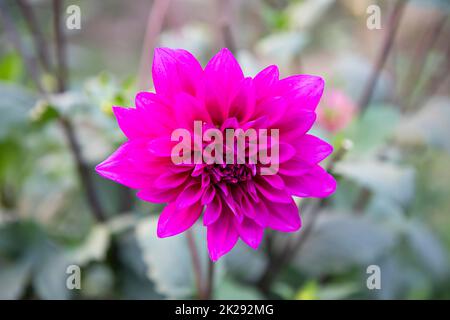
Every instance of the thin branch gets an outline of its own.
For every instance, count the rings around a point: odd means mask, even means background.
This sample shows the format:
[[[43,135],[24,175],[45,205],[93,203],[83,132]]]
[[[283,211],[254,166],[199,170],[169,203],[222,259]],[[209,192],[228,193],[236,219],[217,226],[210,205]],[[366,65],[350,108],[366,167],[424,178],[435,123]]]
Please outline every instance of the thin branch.
[[[61,116],[59,121],[68,140],[70,150],[75,161],[78,173],[89,205],[93,214],[98,221],[102,222],[106,221],[106,217],[101,205],[93,182],[89,170],[89,168],[82,155],[81,149],[72,124],[67,118]],[[61,93],[66,90],[68,73],[66,63],[66,42],[62,28],[61,19],[61,14],[62,0],[53,0],[53,6],[54,26],[57,58],[58,66],[57,70],[58,86],[58,92]]]
[[[236,54],[237,46],[233,35],[231,26],[232,22],[232,4],[230,0],[216,0],[217,7],[219,12],[219,17],[218,21],[220,32],[221,33],[224,46],[228,48],[233,54]]]
[[[206,281],[206,285],[204,289],[204,294],[202,295],[202,299],[207,300],[211,300],[213,297],[214,281],[214,277],[215,265],[213,261],[208,258],[208,272]]]
[[[429,56],[447,21],[448,14],[443,14],[438,20],[425,34],[421,42],[416,51],[407,76],[406,81],[402,95],[406,101],[402,109],[407,110],[411,105],[412,101],[411,97],[418,82]]]
[[[360,109],[360,115],[363,115],[368,106],[370,102],[376,85],[382,70],[388,57],[394,41],[404,10],[406,4],[408,0],[397,0],[397,1],[390,16],[388,21],[388,25],[385,38],[380,51],[377,57],[375,65],[371,75],[364,90],[359,103]]]
[[[202,277],[201,266],[198,252],[193,232],[189,229],[186,233],[188,244],[192,261],[192,265],[194,273],[195,281],[197,290],[197,294],[199,298],[201,297],[203,289],[202,288]]]
[[[36,67],[35,59],[27,53],[22,44],[20,35],[12,19],[12,13],[10,9],[7,4],[5,4],[4,0],[0,0],[0,16],[3,23],[3,27],[7,36],[18,52],[21,55],[29,73],[31,78],[40,93],[45,92],[41,84],[38,71]]]
[[[280,254],[274,256],[269,262],[258,282],[258,286],[261,292],[267,295],[270,291],[272,285],[275,280],[284,267],[292,261],[296,256],[310,235],[315,226],[318,217],[322,210],[328,203],[327,198],[323,198],[318,201],[309,204],[306,209],[307,213],[305,215],[306,217],[310,217],[302,228],[302,231],[298,238],[294,239],[291,238],[283,249]],[[345,140],[340,147],[335,153],[333,157],[330,161],[326,170],[333,173],[336,163],[340,161],[352,146],[350,141]]]
[[[48,46],[42,32],[35,14],[32,8],[29,3],[25,0],[17,0],[17,3],[24,17],[29,29],[33,39],[34,45],[42,66],[48,73],[51,70],[50,61],[48,50]]]
[[[138,88],[142,90],[148,90],[152,87],[151,68],[153,55],[153,51],[156,45],[158,36],[162,29],[163,23],[167,13],[171,0],[154,0],[150,10],[149,16],[147,22],[147,26],[144,39],[144,43],[142,49],[138,73]]]
[[[61,19],[61,12],[62,4],[63,0],[53,0],[52,4],[53,8],[53,17],[55,37],[56,49],[57,67],[58,91],[63,92],[66,90],[68,73],[67,71],[66,52],[66,42],[62,26]]]
[[[449,75],[450,67],[450,42],[447,41],[446,45],[445,54],[445,60],[443,65],[439,67],[439,69],[430,78],[426,84],[424,89],[424,93],[423,98],[418,100],[415,104],[414,108],[416,108],[425,102],[428,98],[432,96],[438,91],[441,86],[447,79]]]
[[[81,151],[78,141],[76,137],[74,129],[71,123],[68,119],[61,117],[59,121],[68,140],[69,145],[71,152],[76,164],[78,173],[88,201],[89,206],[97,221],[102,222],[106,221],[106,217],[101,206],[95,187],[90,174],[89,169],[85,162],[83,157]]]

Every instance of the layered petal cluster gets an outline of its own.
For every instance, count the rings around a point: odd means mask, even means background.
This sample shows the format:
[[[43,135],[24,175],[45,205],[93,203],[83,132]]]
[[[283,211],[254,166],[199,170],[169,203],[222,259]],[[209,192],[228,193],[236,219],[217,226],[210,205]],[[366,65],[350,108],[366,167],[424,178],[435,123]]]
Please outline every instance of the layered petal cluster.
[[[144,201],[168,204],[159,217],[157,233],[159,237],[168,237],[184,232],[201,218],[207,230],[208,251],[212,260],[216,260],[231,250],[239,238],[255,250],[259,246],[266,228],[287,232],[297,231],[301,225],[300,215],[292,196],[305,197],[325,197],[333,193],[336,187],[335,179],[318,164],[332,152],[332,147],[327,143],[308,133],[316,118],[315,110],[324,89],[324,81],[319,77],[308,75],[296,75],[279,80],[279,72],[276,66],[267,67],[253,78],[245,77],[238,63],[228,49],[223,49],[212,58],[204,69],[187,50],[160,48],[155,50],[152,73],[156,93],[142,92],[137,94],[134,108],[113,107],[114,113],[127,141],[107,159],[96,167],[96,171],[102,176],[137,190],[137,196]],[[175,142],[170,140],[173,130],[183,128],[194,134],[194,121],[202,121],[204,127],[224,129],[279,129],[279,169],[275,175],[261,175],[261,164],[174,164],[171,157]],[[274,145],[267,143],[268,150]]]

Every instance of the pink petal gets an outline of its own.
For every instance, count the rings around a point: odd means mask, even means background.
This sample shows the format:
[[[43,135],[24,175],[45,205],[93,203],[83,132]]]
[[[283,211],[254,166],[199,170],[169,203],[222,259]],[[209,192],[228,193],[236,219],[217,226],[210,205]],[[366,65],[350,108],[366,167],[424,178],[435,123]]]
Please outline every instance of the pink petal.
[[[229,252],[234,246],[239,238],[239,234],[237,229],[235,225],[234,216],[232,212],[226,206],[222,206],[222,211],[219,218],[212,224],[207,227],[207,237],[208,249],[210,257],[213,261],[217,261],[220,257]]]
[[[222,210],[222,203],[221,199],[219,196],[215,197],[211,203],[207,205],[204,213],[203,220],[203,225],[208,226],[216,222],[220,215]]]
[[[277,203],[273,203],[266,201],[266,205],[269,213],[267,221],[268,227],[272,228],[272,229],[284,232],[290,232],[297,231],[301,226],[301,222],[300,218],[299,211],[294,201],[293,202],[292,198],[290,203],[282,203],[284,204]]]
[[[203,191],[201,187],[201,183],[200,183],[196,181],[191,181],[178,196],[176,201],[179,208],[184,208],[189,206],[200,200],[202,195],[203,195]]]
[[[155,188],[150,188],[141,190],[135,195],[142,200],[154,203],[167,203],[175,201],[179,193],[182,189],[182,187],[177,187],[179,188],[175,188],[164,190],[159,189]]]
[[[301,137],[309,131],[313,125],[316,119],[316,115],[314,112],[304,111],[300,111],[293,115],[285,117],[276,124],[274,124],[275,127],[280,129],[280,141],[291,142],[295,145]]]
[[[201,84],[203,73],[201,66],[194,56],[185,50],[179,49],[175,50],[167,48],[156,48],[154,54],[153,65],[152,70],[154,86],[157,93],[169,98],[173,97],[176,93],[185,92],[194,96],[200,94]]]
[[[296,75],[281,80],[277,83],[275,91],[277,94],[282,96],[288,100],[292,108],[299,109],[303,109],[311,111],[315,110],[321,98],[324,88],[324,80],[318,76],[306,75]]]
[[[262,197],[271,201],[279,203],[287,203],[291,202],[292,198],[285,190],[281,190],[276,188],[267,182],[263,179],[259,179],[255,184],[258,191],[261,193]]]
[[[240,224],[238,224],[238,228],[240,237],[247,245],[256,250],[259,246],[263,237],[264,229],[253,221],[253,220],[248,218],[244,218],[243,222]]]
[[[95,168],[96,172],[103,177],[135,189],[145,188],[151,185],[155,174],[151,165],[153,160],[149,154],[145,152],[147,144],[146,140],[135,140],[133,141],[129,141],[120,146],[114,153]],[[141,158],[140,162],[135,161],[136,158]],[[148,162],[148,166],[144,165]]]
[[[230,107],[228,114],[228,117],[234,117],[241,123],[246,121],[252,117],[255,107],[255,94],[253,84],[251,78],[245,78],[241,83],[241,85],[233,99],[231,100]]]
[[[302,159],[310,163],[314,163],[314,164],[318,163],[330,155],[333,151],[333,147],[328,143],[312,135],[306,134],[298,141],[298,148],[297,155]]]
[[[336,186],[336,182],[332,175],[326,172],[324,169],[317,165],[315,165],[312,169],[305,174],[300,176],[292,177],[283,176],[283,179],[290,193],[297,196],[302,197],[317,197],[321,198],[326,197],[330,195],[335,192]]]
[[[158,222],[157,233],[158,237],[162,238],[172,236],[183,232],[192,226],[196,222],[200,215],[202,211],[202,205],[198,202],[190,206],[182,209],[177,208],[176,204],[172,203],[168,204],[162,212],[159,218]]]
[[[206,105],[210,115],[215,124],[219,124],[224,121],[228,112],[229,105],[231,97],[234,95],[244,77],[243,73],[238,63],[232,54],[228,49],[224,48],[211,59],[206,66],[204,72],[205,73],[206,89],[205,93]]]
[[[261,99],[270,94],[273,88],[274,84],[278,81],[279,77],[279,71],[277,66],[271,65],[259,72],[254,78],[254,82],[256,93],[257,99]]]

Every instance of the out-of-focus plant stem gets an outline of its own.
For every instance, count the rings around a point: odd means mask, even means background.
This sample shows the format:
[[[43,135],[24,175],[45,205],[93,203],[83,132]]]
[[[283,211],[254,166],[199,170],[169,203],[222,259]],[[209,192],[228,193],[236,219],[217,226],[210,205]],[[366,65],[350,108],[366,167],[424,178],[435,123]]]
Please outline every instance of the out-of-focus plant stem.
[[[97,221],[102,222],[106,221],[106,217],[101,205],[87,165],[82,155],[81,149],[72,124],[70,120],[60,115],[59,121],[67,138],[71,152],[76,164],[78,173],[90,208]],[[56,46],[57,68],[58,90],[59,93],[63,93],[66,89],[68,76],[66,58],[66,40],[62,29],[61,14],[62,0],[53,0],[52,5],[53,9],[55,40]]]
[[[17,3],[23,15],[31,33],[35,48],[41,64],[45,71],[51,73],[51,67],[49,55],[47,46],[42,32],[35,14],[26,0],[17,0]]]
[[[304,215],[309,218],[301,230],[299,237],[295,239],[290,239],[283,249],[278,255],[274,253],[262,275],[258,281],[258,287],[263,294],[268,295],[273,283],[283,268],[293,260],[301,249],[314,228],[318,217],[323,208],[327,206],[328,202],[326,198],[323,198],[319,200],[315,200],[306,207],[306,212]],[[351,141],[344,141],[339,148],[334,154],[327,167],[327,171],[332,172],[334,171],[335,164],[340,161],[351,147]]]
[[[36,87],[39,92],[43,93],[44,89],[39,80],[39,75],[34,58],[28,54],[22,45],[20,36],[18,31],[13,22],[10,8],[7,5],[4,0],[0,0],[0,15],[3,27],[6,34],[9,39],[13,45],[16,49],[18,53],[22,58],[30,75],[30,76]]]
[[[237,47],[232,32],[231,23],[232,25],[232,8],[231,6],[232,4],[230,0],[216,0],[216,3],[219,17],[217,21],[219,30],[222,37],[223,45],[229,49],[232,53],[236,54]]]
[[[58,92],[63,93],[66,89],[66,83],[68,78],[66,58],[67,54],[66,49],[66,41],[62,27],[61,20],[61,10],[62,0],[52,0],[53,13],[54,35],[55,36],[57,68]]]
[[[449,75],[450,65],[450,43],[447,39],[445,51],[444,56],[445,54],[445,60],[443,65],[439,67],[439,68],[428,80],[425,86],[422,97],[415,102],[412,109],[416,109],[425,103],[426,99],[432,96],[438,91],[441,86],[445,82]]]
[[[203,290],[202,285],[202,278],[201,265],[197,248],[193,232],[190,229],[186,231],[186,236],[188,241],[188,245],[190,252],[195,280],[197,292],[199,299],[201,295]]]
[[[201,297],[201,299],[207,300],[211,300],[213,297],[214,281],[214,277],[215,265],[213,261],[208,258],[208,271],[207,275],[206,284],[204,288],[204,292]]]
[[[150,10],[144,39],[144,43],[142,49],[138,73],[138,89],[149,91],[152,85],[151,72],[152,61],[153,55],[153,51],[156,45],[158,36],[161,31],[171,0],[154,0]]]
[[[77,170],[92,212],[98,221],[103,222],[106,218],[102,209],[92,180],[87,166],[82,156],[78,141],[76,137],[74,129],[69,119],[60,116],[59,121],[62,127],[68,141],[70,149],[77,166]],[[25,62],[28,70],[39,92],[45,96],[49,95],[42,86],[36,70],[34,61],[25,51],[21,43],[18,31],[11,19],[11,12],[8,7],[4,4],[3,0],[0,0],[0,7],[6,31],[22,58]],[[56,44],[58,63],[58,77],[59,83],[57,92],[61,93],[65,90],[67,74],[65,63],[65,40],[61,27],[60,18],[61,0],[53,0],[53,10],[55,26]],[[34,16],[32,9],[27,2],[21,2],[26,10],[21,10],[26,20],[25,11]],[[41,32],[36,30],[30,33],[34,37]],[[43,37],[41,40],[35,40],[35,42],[44,40],[44,46],[48,47]]]
[[[426,31],[416,50],[408,73],[406,77],[406,81],[403,89],[401,95],[405,100],[402,106],[402,111],[408,110],[411,105],[412,101],[412,94],[419,80],[425,65],[430,53],[431,52],[445,25],[448,17],[448,14],[443,13],[441,16],[427,32]]]
[[[388,20],[388,24],[385,37],[375,63],[373,70],[363,91],[359,104],[360,112],[361,117],[368,107],[378,80],[382,70],[388,57],[394,41],[406,4],[408,0],[397,0],[391,13]]]

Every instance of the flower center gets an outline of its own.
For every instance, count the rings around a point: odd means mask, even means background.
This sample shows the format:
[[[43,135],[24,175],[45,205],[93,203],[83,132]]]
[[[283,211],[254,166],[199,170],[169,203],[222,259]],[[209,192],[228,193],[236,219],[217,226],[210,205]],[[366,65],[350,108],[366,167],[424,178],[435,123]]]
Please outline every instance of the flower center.
[[[223,182],[231,184],[236,184],[240,182],[251,180],[256,174],[256,165],[252,164],[214,164],[206,167],[205,170],[210,176],[212,181],[215,183]]]

